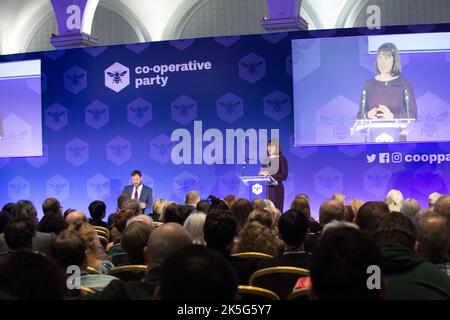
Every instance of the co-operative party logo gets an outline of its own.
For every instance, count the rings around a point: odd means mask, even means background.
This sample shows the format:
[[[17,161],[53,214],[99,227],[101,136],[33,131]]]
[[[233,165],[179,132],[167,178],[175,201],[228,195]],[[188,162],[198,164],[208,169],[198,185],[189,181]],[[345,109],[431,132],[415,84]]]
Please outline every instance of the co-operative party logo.
[[[252,192],[256,195],[258,195],[262,193],[263,189],[261,185],[257,183],[258,184],[254,184],[252,187]]]
[[[117,62],[105,70],[105,86],[116,92],[120,92],[130,84],[130,71],[128,67],[126,67],[118,62]]]

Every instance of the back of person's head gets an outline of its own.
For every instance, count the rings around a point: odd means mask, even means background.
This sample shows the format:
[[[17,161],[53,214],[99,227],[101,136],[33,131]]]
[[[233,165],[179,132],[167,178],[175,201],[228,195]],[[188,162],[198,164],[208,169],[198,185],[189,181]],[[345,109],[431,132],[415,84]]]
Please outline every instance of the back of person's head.
[[[203,231],[206,218],[206,214],[201,212],[197,212],[199,213],[193,213],[189,215],[189,216],[185,221],[184,225],[185,229],[189,232],[192,238],[192,242],[193,244],[204,245],[206,244],[204,237]]]
[[[147,224],[153,231],[154,225],[154,221],[152,217],[142,214],[140,214],[140,215],[129,218],[126,223],[126,227],[128,227],[128,225],[134,222],[141,222]]]
[[[204,212],[206,215],[209,211],[210,203],[206,200],[200,200],[197,204],[196,209],[201,212]]]
[[[54,198],[48,198],[43,202],[42,206],[43,214],[45,215],[52,212],[55,213],[59,213],[61,210],[61,205],[58,199]]]
[[[133,212],[133,213],[135,216],[141,214],[142,212],[142,210],[140,206],[140,202],[138,200],[134,199],[130,199],[124,203],[124,209]]]
[[[57,260],[66,271],[69,266],[74,265],[78,266],[82,269],[84,269],[86,261],[86,252],[87,248],[86,243],[82,236],[73,230],[65,230],[58,235],[52,242],[50,249],[51,256]]]
[[[435,212],[443,214],[447,219],[447,221],[449,224],[450,227],[450,195],[441,195],[443,196],[439,197],[435,204],[434,209]]]
[[[12,210],[12,217],[15,219],[24,219],[34,221],[36,221],[37,217],[37,211],[33,204],[30,201],[26,200],[22,200],[18,202],[17,203]]]
[[[231,195],[227,195],[224,199],[224,200],[228,205],[231,208],[235,202],[236,202],[237,198],[234,194],[229,194]]]
[[[253,221],[248,223],[242,230],[239,236],[239,240],[236,245],[234,249],[235,253],[250,252],[258,252],[263,253],[274,256],[278,255],[280,249],[279,244],[280,246],[279,239],[278,241],[271,229],[257,221]]]
[[[230,208],[228,204],[226,202],[219,198],[214,196],[215,195],[209,195],[207,199],[209,201],[210,205],[209,210],[217,209],[222,210],[229,210]]]
[[[443,195],[437,192],[434,192],[430,194],[428,198],[428,205],[430,209],[433,209],[437,201],[437,200]]]
[[[193,300],[197,300],[201,301],[206,300],[230,300],[234,299],[237,292],[238,282],[233,269],[227,260],[219,254],[203,246],[194,245],[190,245],[178,250],[168,257],[164,263],[162,269],[160,286],[161,300],[176,300],[180,301]]]
[[[64,219],[66,219],[69,214],[78,210],[71,208],[69,208],[65,210],[63,214]]]
[[[88,253],[91,255],[97,255],[101,246],[96,232],[93,226],[86,222],[78,220],[73,223],[74,224],[69,225],[68,230],[72,230],[76,232],[84,239],[87,249]]]
[[[88,221],[86,216],[83,211],[78,210],[76,210],[71,212],[66,216],[65,220],[67,224],[68,225],[72,224],[77,221],[86,222]]]
[[[1,212],[6,213],[7,216],[11,218],[12,217],[12,213],[13,209],[16,205],[15,203],[6,203],[2,208]]]
[[[46,233],[51,233],[58,234],[64,230],[65,230],[67,226],[66,222],[61,213],[62,212],[58,212],[48,211],[40,221],[39,220],[38,227],[38,231]]]
[[[345,205],[344,208],[344,220],[348,222],[353,222],[355,217],[355,214],[351,206],[349,205]]]
[[[309,219],[311,215],[309,201],[304,197],[296,197],[291,204],[291,209],[302,213],[306,216],[305,217]]]
[[[402,193],[399,190],[395,189],[391,189],[387,194],[385,198],[385,201],[389,208],[391,212],[395,212],[393,211],[399,212],[404,200]]]
[[[418,202],[414,199],[408,198],[403,203],[400,210],[401,213],[415,223],[416,223],[420,210],[420,206]]]
[[[236,234],[236,221],[233,216],[226,211],[216,210],[207,215],[204,226],[204,238],[206,242],[207,246],[219,251],[227,250],[227,248],[233,241]]]
[[[374,242],[366,233],[358,230],[353,227],[341,226],[341,222],[336,224],[340,227],[327,228],[313,250],[310,265],[310,271],[312,286],[311,292],[313,297],[320,300],[368,300],[379,299],[383,297],[382,291],[377,289],[370,289],[367,284],[369,276],[367,272],[369,266],[382,266],[382,256],[380,250]]]
[[[251,203],[254,209],[265,209],[266,207],[266,202],[261,198],[254,198]]]
[[[101,220],[105,217],[106,213],[106,206],[104,202],[99,200],[97,200],[90,203],[88,208],[90,215],[93,220]]]
[[[280,236],[283,241],[288,248],[292,248],[297,249],[302,246],[308,232],[308,223],[307,219],[303,213],[293,209],[291,209],[286,212],[282,214],[278,222],[278,228]]]
[[[417,223],[417,231],[420,253],[423,257],[432,261],[444,261],[441,259],[448,257],[448,251],[450,240],[450,229],[447,223],[446,217],[441,214],[431,211],[427,211],[421,216]]]
[[[309,202],[310,200],[310,198],[308,194],[304,193],[299,193],[301,194],[297,194],[295,197],[295,199],[302,198]]]
[[[167,202],[165,199],[159,198],[154,201],[153,200],[152,209],[153,213],[158,215],[161,216],[162,214],[163,209]]]
[[[356,215],[359,210],[364,203],[361,199],[352,199],[349,203],[354,213],[356,217]]]
[[[126,222],[131,218],[135,216],[135,213],[131,210],[121,209],[115,214],[114,218],[114,222],[113,224],[116,229],[121,233],[122,233],[126,226]]]
[[[169,222],[170,223],[165,223],[152,231],[149,237],[146,249],[148,262],[151,268],[160,267],[168,256],[180,248],[192,244],[192,238],[184,227],[177,223]]]
[[[241,232],[240,231],[244,226],[247,222],[250,213],[254,210],[252,205],[247,199],[241,198],[237,200],[234,203],[231,208],[231,212],[236,221],[237,225],[237,232]]]
[[[134,264],[143,264],[145,260],[144,255],[144,249],[148,242],[149,237],[153,229],[147,224],[139,221],[135,221],[128,225],[123,232],[121,239],[121,245],[125,252],[126,252],[129,259]]]
[[[248,223],[250,223],[254,221],[257,221],[269,228],[272,229],[274,224],[273,216],[271,212],[267,210],[263,209],[254,209],[249,215],[248,219]]]
[[[27,251],[16,251],[14,253],[0,257],[0,291],[5,292],[21,300],[51,300],[62,299],[65,291],[65,274],[63,269],[52,259],[41,254]]]
[[[378,243],[382,242],[385,243],[395,243],[400,244],[408,248],[413,249],[417,238],[416,228],[413,222],[408,218],[399,213],[394,212],[389,214],[380,216],[378,219],[372,219],[368,227],[368,231],[372,238]]]
[[[188,192],[185,198],[185,203],[186,205],[190,205],[195,207],[198,202],[199,200],[200,202],[200,196],[198,191],[193,190],[189,192]]]
[[[131,200],[131,196],[128,194],[122,194],[118,197],[117,204],[118,210],[123,209],[125,209],[125,203],[130,200]]]
[[[371,220],[379,218],[381,216],[386,215],[390,213],[389,208],[386,203],[379,201],[370,201],[365,203],[361,206],[357,212],[355,219],[355,223],[358,225],[361,230],[367,230],[368,227]]]
[[[325,200],[322,204],[319,210],[319,220],[320,224],[323,228],[326,224],[334,220],[342,221],[345,217],[344,210],[344,206],[342,202],[335,200]]]
[[[11,250],[31,250],[32,246],[33,238],[35,234],[35,226],[34,222],[27,219],[13,219],[9,220],[5,228],[4,238],[6,243]]]
[[[334,193],[331,199],[334,200],[340,201],[343,205],[345,205],[346,197],[344,194],[340,193]]]
[[[177,224],[183,225],[185,221],[189,215],[193,210],[193,207],[184,205],[170,204],[166,209],[164,215],[164,221],[165,223],[172,222],[179,223]]]

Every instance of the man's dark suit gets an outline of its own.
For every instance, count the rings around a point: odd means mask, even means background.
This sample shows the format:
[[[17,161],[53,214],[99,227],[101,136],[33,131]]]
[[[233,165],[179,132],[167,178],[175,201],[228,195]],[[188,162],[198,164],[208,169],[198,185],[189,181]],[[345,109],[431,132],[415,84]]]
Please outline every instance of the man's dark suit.
[[[32,246],[32,250],[35,251],[43,253],[47,255],[51,254],[50,253],[50,247],[53,236],[53,234],[47,233],[45,233],[37,231],[33,239]],[[5,240],[4,235],[5,234],[0,234],[0,253],[7,252],[11,250],[8,246]]]
[[[139,198],[139,202],[142,202],[146,204],[146,208],[143,213],[150,214],[152,211],[152,202],[153,204],[152,195],[153,191],[150,187],[143,185],[142,184],[142,188],[141,193]],[[126,186],[125,186],[122,192],[122,194],[126,194],[130,195],[131,198],[133,198],[134,185],[128,185]]]

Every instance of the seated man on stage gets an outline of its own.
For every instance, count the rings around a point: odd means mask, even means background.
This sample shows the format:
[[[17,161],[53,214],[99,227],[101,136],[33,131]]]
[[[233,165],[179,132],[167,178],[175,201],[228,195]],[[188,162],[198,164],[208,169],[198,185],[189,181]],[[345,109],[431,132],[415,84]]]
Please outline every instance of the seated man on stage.
[[[143,213],[151,214],[152,205],[152,195],[153,191],[150,187],[146,186],[142,183],[142,174],[139,170],[135,170],[131,172],[132,181],[132,185],[128,185],[123,188],[122,194],[126,194],[130,195],[131,199],[134,199],[139,201]]]

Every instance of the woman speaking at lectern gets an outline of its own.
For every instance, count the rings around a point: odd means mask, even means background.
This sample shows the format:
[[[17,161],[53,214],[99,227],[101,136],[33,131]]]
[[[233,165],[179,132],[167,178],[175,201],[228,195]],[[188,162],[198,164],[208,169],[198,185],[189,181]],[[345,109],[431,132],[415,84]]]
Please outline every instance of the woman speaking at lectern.
[[[365,82],[361,95],[361,103],[358,115],[358,119],[417,119],[417,110],[414,92],[412,87],[409,81],[401,76],[401,69],[400,56],[397,47],[391,43],[384,43],[378,49],[375,67],[377,74],[375,77]]]
[[[259,175],[264,176],[270,175],[277,181],[277,185],[267,187],[267,193],[268,199],[272,201],[277,209],[283,214],[284,194],[284,187],[282,181],[286,180],[288,176],[288,164],[286,158],[282,154],[281,148],[278,140],[268,140],[268,161],[262,165],[261,172],[260,170]]]

